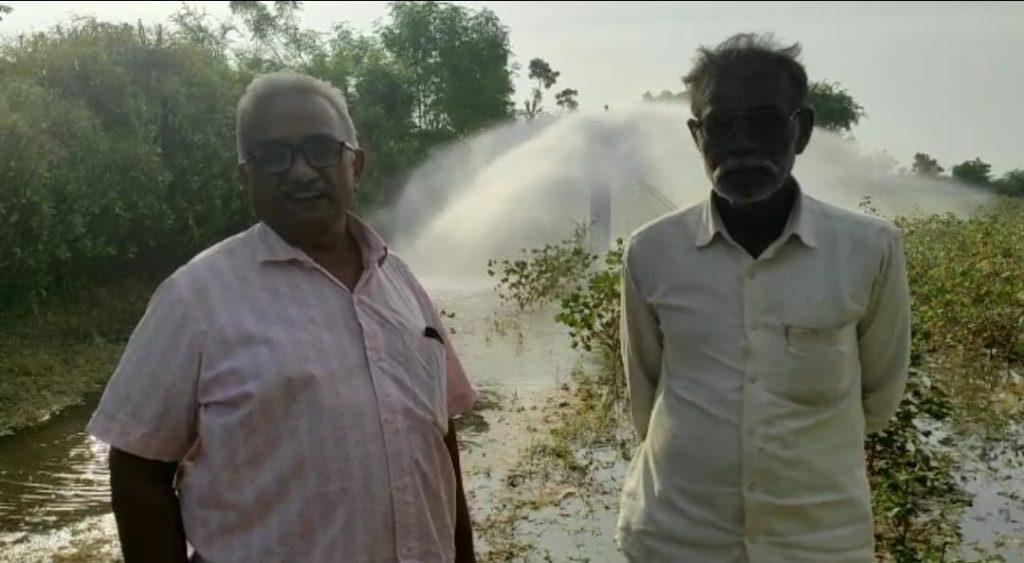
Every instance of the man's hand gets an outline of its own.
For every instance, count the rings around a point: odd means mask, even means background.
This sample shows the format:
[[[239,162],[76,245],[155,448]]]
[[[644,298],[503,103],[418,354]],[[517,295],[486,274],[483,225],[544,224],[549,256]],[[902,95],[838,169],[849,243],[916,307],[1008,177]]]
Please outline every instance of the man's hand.
[[[444,440],[451,458],[456,478],[456,524],[454,538],[455,543],[456,563],[476,563],[474,551],[471,522],[463,486],[454,420],[449,418],[448,425],[449,430]]]
[[[174,478],[178,464],[145,459],[112,447],[109,454],[110,480],[113,509],[118,528],[125,563],[188,563],[186,543],[178,499],[173,486]]]

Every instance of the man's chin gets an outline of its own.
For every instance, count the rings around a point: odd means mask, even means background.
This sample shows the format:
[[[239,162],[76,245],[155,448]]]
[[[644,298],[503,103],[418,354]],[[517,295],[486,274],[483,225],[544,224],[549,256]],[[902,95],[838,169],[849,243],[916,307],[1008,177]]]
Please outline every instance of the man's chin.
[[[733,205],[739,206],[752,205],[769,199],[778,188],[771,184],[765,184],[737,186],[726,184],[715,184],[713,190],[721,197]]]
[[[337,218],[335,214],[318,214],[311,217],[304,217],[288,216],[284,218],[279,218],[270,225],[285,241],[294,246],[303,246],[316,243],[332,235]]]

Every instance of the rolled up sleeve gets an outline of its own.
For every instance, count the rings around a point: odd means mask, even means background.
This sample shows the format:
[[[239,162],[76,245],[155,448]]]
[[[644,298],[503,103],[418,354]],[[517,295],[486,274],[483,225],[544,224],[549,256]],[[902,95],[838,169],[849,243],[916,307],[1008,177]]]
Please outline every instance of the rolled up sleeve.
[[[882,430],[894,415],[902,399],[906,384],[910,359],[910,299],[903,245],[898,231],[893,227],[888,230],[885,250],[866,313],[858,326],[859,353],[862,370],[862,400],[865,417],[865,430],[869,434]]]
[[[165,281],[154,294],[144,315],[131,336],[120,361],[106,388],[96,411],[87,426],[87,432],[114,447],[141,457],[168,462],[181,460],[196,440],[197,412],[197,389],[202,360],[203,330],[178,281],[173,277]]]

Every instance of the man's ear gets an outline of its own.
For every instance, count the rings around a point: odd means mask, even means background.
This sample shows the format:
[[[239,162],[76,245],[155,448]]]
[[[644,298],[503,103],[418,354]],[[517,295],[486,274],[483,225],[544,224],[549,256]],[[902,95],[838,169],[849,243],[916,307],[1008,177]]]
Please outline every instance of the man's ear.
[[[798,128],[798,134],[796,148],[796,154],[801,154],[809,143],[810,139],[812,135],[815,121],[815,114],[813,109],[809,107],[805,107],[797,116]]]
[[[357,187],[363,175],[367,158],[365,152],[361,149],[357,149],[353,151],[352,168],[353,166],[353,177],[357,185]]]

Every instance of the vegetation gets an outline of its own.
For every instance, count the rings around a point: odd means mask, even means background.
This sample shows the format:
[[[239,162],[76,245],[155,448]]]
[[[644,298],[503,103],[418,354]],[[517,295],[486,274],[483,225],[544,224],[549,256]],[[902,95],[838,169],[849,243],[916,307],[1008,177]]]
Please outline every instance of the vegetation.
[[[80,403],[84,397],[102,390],[113,370],[131,331],[141,315],[156,282],[156,277],[125,280],[72,299],[54,299],[41,306],[30,318],[17,319],[9,318],[0,321],[0,437],[17,429],[38,423],[64,408]]]
[[[537,86],[533,88],[531,97],[523,102],[523,108],[518,114],[528,120],[533,120],[545,113],[542,105],[544,92],[549,91],[556,83],[561,73],[553,69],[547,61],[539,58],[534,58],[529,63],[529,78],[537,81]],[[578,107],[577,96],[579,91],[569,88],[565,88],[555,94],[555,101],[557,106],[568,112],[575,111]]]
[[[347,93],[363,145],[372,156],[358,203],[368,208],[394,201],[405,176],[432,146],[468,135],[513,116],[509,32],[492,12],[436,2],[394,2],[388,19],[372,35],[359,35],[340,23],[327,35],[299,28],[299,2],[231,2],[232,18],[221,23],[186,4],[168,26],[114,25],[83,17],[48,31],[19,36],[0,46],[0,154],[18,156],[0,160],[0,315],[27,308],[52,295],[65,295],[108,279],[175,265],[215,241],[240,230],[252,221],[246,197],[237,182],[233,116],[235,101],[254,74],[281,69],[296,69],[330,81]]]
[[[951,170],[951,176],[943,176],[944,168],[938,163],[936,159],[925,153],[916,153],[911,168],[911,173],[934,179],[954,180],[958,182],[992,192],[997,195],[1016,197],[1024,197],[1024,169],[1017,168],[1009,171],[999,178],[993,178],[991,174],[991,165],[980,158],[974,158],[953,166]]]
[[[812,82],[808,92],[808,105],[815,110],[815,122],[816,126],[838,133],[848,133],[865,115],[864,108],[857,104],[849,93],[838,82]]]

